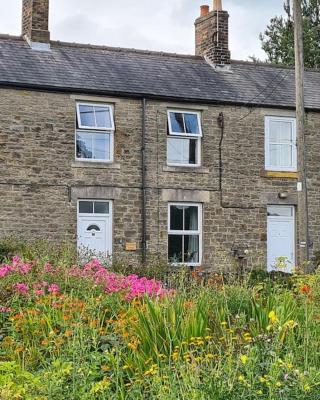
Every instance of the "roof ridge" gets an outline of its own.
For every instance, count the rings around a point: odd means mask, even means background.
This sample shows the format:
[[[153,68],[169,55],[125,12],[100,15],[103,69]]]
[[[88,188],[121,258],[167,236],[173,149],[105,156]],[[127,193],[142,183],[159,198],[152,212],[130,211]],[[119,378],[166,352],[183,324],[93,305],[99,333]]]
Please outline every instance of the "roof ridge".
[[[190,54],[182,54],[170,52],[131,48],[112,46],[95,44],[59,41],[60,40],[54,40],[49,43],[56,46],[76,48],[104,50],[122,53],[142,54],[147,55],[152,55],[166,57],[179,58],[183,59],[204,60],[203,57]],[[285,69],[294,71],[294,67],[283,64],[275,64],[267,62],[259,61],[238,60],[232,59],[230,64],[237,65],[246,65],[256,67],[254,66],[260,67],[259,66],[272,68]],[[24,39],[20,35],[0,34],[0,40],[11,40],[24,42]],[[315,72],[320,73],[320,68],[305,68],[306,71]]]
[[[239,65],[243,65],[260,66],[270,67],[274,68],[291,70],[294,71],[295,67],[294,66],[290,66],[283,64],[275,64],[265,61],[266,62],[261,61],[255,62],[257,61],[239,60],[231,60],[231,64]],[[317,72],[318,73],[320,72],[320,68],[309,68],[305,67],[305,71]]]
[[[162,51],[148,50],[131,48],[112,46],[93,44],[89,44],[73,42],[66,42],[57,40],[59,41],[51,41],[51,45],[57,45],[63,47],[69,47],[89,49],[98,49],[117,52],[121,52],[128,53],[128,52],[138,54],[155,55],[167,57],[182,58],[203,59],[203,57],[190,54],[182,54]]]
[[[24,39],[20,36],[16,35],[4,34],[0,33],[0,39],[9,40],[15,40],[24,41]]]

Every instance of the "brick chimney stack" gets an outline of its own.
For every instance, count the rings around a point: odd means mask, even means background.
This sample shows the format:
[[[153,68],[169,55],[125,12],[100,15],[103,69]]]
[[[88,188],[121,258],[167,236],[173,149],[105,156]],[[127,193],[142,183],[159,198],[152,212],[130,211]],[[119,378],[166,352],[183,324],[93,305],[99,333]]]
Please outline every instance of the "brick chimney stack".
[[[49,21],[49,0],[23,0],[22,19],[22,35],[27,41],[31,47],[40,50],[50,50],[50,33],[48,29]]]
[[[213,7],[212,11],[209,11],[209,6],[201,6],[200,11],[200,17],[197,18],[195,22],[195,39],[196,43],[195,48],[196,55],[204,57],[208,62],[214,66],[230,66],[229,35],[229,16],[228,12],[223,10],[222,5],[222,0],[213,0]]]

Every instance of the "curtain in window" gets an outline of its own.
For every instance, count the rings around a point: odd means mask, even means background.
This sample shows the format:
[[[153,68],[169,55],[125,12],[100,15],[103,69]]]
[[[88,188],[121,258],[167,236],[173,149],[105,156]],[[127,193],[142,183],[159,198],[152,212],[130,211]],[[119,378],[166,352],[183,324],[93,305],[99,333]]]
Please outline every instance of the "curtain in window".
[[[199,262],[199,235],[186,235],[184,238],[184,246],[185,262],[191,263],[192,262],[196,263]],[[189,222],[188,220],[189,226],[189,231],[198,231],[198,207],[189,207]]]

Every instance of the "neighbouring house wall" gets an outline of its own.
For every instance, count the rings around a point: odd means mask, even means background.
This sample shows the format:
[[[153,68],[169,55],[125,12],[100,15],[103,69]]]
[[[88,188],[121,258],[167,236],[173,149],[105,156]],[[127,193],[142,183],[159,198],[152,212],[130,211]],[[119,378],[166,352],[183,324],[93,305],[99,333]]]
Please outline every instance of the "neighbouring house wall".
[[[292,116],[292,111],[272,109],[168,103],[153,100],[147,101],[146,118],[146,166],[147,252],[149,257],[156,255],[163,259],[167,259],[167,237],[168,201],[198,202],[203,204],[203,267],[217,270],[230,270],[237,265],[232,255],[232,249],[249,249],[246,267],[266,266],[267,226],[267,213],[266,208],[268,204],[297,204],[296,179],[283,177],[267,177],[264,170],[264,116],[269,115]],[[0,101],[0,174],[1,196],[0,231],[2,237],[12,234],[28,237],[41,237],[57,240],[66,238],[76,242],[77,226],[77,199],[105,199],[113,201],[113,249],[115,256],[129,255],[133,263],[140,259],[142,244],[142,173],[141,168],[142,104],[141,100],[100,97],[101,101],[115,104],[115,159],[113,164],[75,162],[75,99],[97,101],[97,97],[18,90],[2,89]],[[167,167],[166,162],[167,118],[167,108],[177,108],[201,111],[203,136],[202,145],[202,166],[198,168]],[[318,172],[320,145],[318,135],[320,124],[319,114],[307,113],[307,136],[310,196],[310,224],[315,251],[320,248],[319,226],[320,222],[320,176]],[[222,134],[216,119],[221,111],[225,115],[225,128],[222,152],[222,194],[219,190],[219,144]],[[128,253],[125,249],[125,242],[137,242],[137,251]],[[279,200],[279,191],[287,191],[289,195],[286,200]]]

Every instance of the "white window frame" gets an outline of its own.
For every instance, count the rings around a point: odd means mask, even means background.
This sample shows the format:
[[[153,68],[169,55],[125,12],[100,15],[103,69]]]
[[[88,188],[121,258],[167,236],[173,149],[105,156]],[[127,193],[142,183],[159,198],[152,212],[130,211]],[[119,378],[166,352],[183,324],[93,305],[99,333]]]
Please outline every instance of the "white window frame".
[[[171,265],[176,266],[182,265],[191,266],[197,267],[202,265],[202,246],[203,218],[203,208],[202,203],[198,203],[176,202],[169,202],[168,205],[168,243],[169,241],[169,235],[186,236],[195,235],[199,235],[199,263],[171,263]],[[181,206],[186,207],[190,206],[194,207],[198,207],[198,230],[194,231],[178,230],[170,230],[171,222],[171,206]],[[169,253],[168,258],[169,260]],[[169,247],[168,250],[169,252]]]
[[[270,116],[266,116],[265,119],[265,170],[270,171],[297,172],[297,148],[296,139],[297,141],[296,132],[296,118],[292,117]],[[293,165],[291,166],[279,166],[271,165],[270,160],[270,144],[282,144],[280,143],[270,143],[270,121],[283,122],[288,122],[292,124],[292,146],[291,144]]]
[[[113,106],[109,104],[101,103],[80,102],[77,102],[76,106],[78,126],[80,130],[108,131],[116,129],[115,128],[114,124],[113,111]],[[80,106],[97,107],[103,107],[109,109],[111,123],[111,127],[96,127],[98,126],[93,127],[82,125],[81,126]]]
[[[176,163],[172,163],[168,162],[168,153],[167,156],[167,166],[193,167],[197,167],[201,166],[201,151],[202,141],[203,133],[202,135],[201,115],[201,111],[192,111],[184,109],[167,109],[167,117],[169,133],[167,137],[167,143],[169,138],[173,138],[178,137],[176,138],[190,139],[197,140],[196,147],[196,163],[194,164]],[[198,116],[197,117],[199,129],[199,134],[192,134],[177,132],[173,132],[172,129],[171,122],[170,113],[190,114]],[[168,142],[167,145],[168,148]]]
[[[114,114],[114,106],[109,104],[103,103],[78,102],[77,102],[76,105],[76,121],[75,144],[75,159],[76,161],[92,163],[102,163],[109,164],[114,162],[114,133],[115,129]],[[103,159],[85,158],[77,157],[77,133],[88,133],[105,135],[109,135],[110,147],[110,159]],[[111,128],[104,128],[90,127],[81,125],[80,110],[80,106],[102,106],[108,108],[110,113]]]

